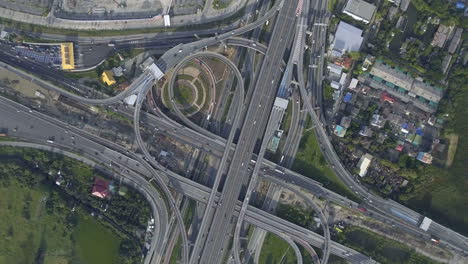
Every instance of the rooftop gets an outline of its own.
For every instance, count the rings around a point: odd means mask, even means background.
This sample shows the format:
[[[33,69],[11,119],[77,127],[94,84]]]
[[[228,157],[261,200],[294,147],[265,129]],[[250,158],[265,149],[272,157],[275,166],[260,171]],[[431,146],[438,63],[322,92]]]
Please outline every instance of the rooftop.
[[[354,19],[362,21],[365,23],[369,23],[371,20],[375,12],[376,8],[376,6],[366,2],[362,0],[348,0],[347,4],[346,5],[343,10],[343,13],[345,13],[353,17]]]
[[[61,56],[62,63],[61,65],[62,69],[66,70],[70,70],[75,68],[74,55],[73,44],[72,42],[68,42],[66,43],[62,43],[60,44]]]
[[[104,198],[108,196],[109,194],[109,182],[101,178],[96,177],[92,191],[92,195],[100,198]]]
[[[359,51],[363,40],[362,34],[363,32],[362,30],[344,22],[341,20],[335,34],[335,38],[332,45],[334,51],[336,51],[342,55],[347,52],[355,51]]]

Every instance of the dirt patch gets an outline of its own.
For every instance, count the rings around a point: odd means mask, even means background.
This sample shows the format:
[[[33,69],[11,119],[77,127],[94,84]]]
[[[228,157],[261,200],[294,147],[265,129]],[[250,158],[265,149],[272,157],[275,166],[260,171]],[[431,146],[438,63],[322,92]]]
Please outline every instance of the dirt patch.
[[[45,100],[49,102],[52,100],[57,100],[59,95],[56,93],[43,88],[38,85],[27,80],[19,76],[12,72],[2,68],[0,68],[0,84],[11,88],[22,94],[26,97],[41,100]]]

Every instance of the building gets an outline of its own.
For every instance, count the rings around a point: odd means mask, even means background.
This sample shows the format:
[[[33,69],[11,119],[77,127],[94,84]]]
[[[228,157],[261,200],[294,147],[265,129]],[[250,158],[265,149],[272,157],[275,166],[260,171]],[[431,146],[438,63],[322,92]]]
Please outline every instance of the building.
[[[350,83],[348,87],[349,89],[354,90],[357,88],[358,80],[359,79],[353,78],[352,78]]]
[[[361,21],[366,24],[368,24],[372,19],[376,10],[376,6],[366,2],[362,0],[348,0],[348,1],[343,10],[343,14],[344,13],[350,16],[354,19],[360,21]]]
[[[120,66],[112,68],[113,75],[119,77],[123,75],[123,68]]]
[[[334,132],[335,135],[339,137],[344,137],[346,133],[346,131],[347,129],[339,125],[336,125]]]
[[[350,69],[352,65],[353,61],[351,57],[349,56],[342,56],[344,57],[339,57],[334,60],[334,64],[341,66],[345,69]]]
[[[463,28],[457,28],[454,35],[453,36],[451,40],[448,48],[448,52],[452,54],[455,53],[460,42],[463,32]]]
[[[452,59],[452,55],[448,54],[446,55],[445,55],[442,61],[441,68],[442,73],[445,74],[446,74],[448,70]]]
[[[370,66],[374,63],[375,59],[375,57],[370,55],[367,55],[362,65],[362,69],[363,71],[367,71]]]
[[[359,174],[360,177],[364,177],[367,173],[369,167],[373,158],[373,156],[367,153],[368,154],[363,155],[359,161],[357,165],[360,171]]]
[[[378,128],[382,128],[384,126],[385,122],[385,121],[382,117],[381,115],[375,114],[374,114],[371,119],[371,123],[370,121],[371,126],[377,127]]]
[[[109,182],[101,178],[96,177],[95,180],[93,188],[91,194],[96,197],[103,198],[107,197],[110,194],[109,189]]]
[[[420,79],[415,79],[407,72],[397,67],[391,66],[380,60],[377,60],[369,73],[365,73],[358,78],[366,84],[376,89],[384,90],[392,96],[397,98],[406,103],[411,101],[413,105],[426,112],[432,113],[436,111],[439,102],[442,98],[443,94],[442,88],[427,83]]]
[[[353,98],[353,94],[352,94],[349,92],[347,92],[343,99],[343,100],[345,103],[349,103],[352,99]]]
[[[342,73],[340,78],[339,82],[341,86],[344,86],[345,83],[347,78],[347,74],[346,73]]]
[[[9,37],[9,33],[7,31],[3,31],[3,29],[0,33],[0,39],[4,40],[8,38]]]
[[[431,164],[432,162],[433,157],[432,156],[430,153],[423,152],[419,152],[417,156],[417,160],[421,161],[422,162],[427,164]]]
[[[170,17],[169,15],[164,15],[163,20],[164,18],[164,25],[165,27],[169,27],[171,26]]]
[[[363,32],[362,30],[344,22],[340,21],[336,30],[334,40],[331,46],[332,48],[332,56],[339,57],[343,55],[347,52],[359,51],[363,40],[362,36]]]
[[[74,53],[73,44],[72,42],[69,42],[65,43],[61,43],[60,45],[61,59],[61,68],[64,70],[71,70],[75,68],[74,57]]]
[[[363,126],[359,132],[359,135],[366,137],[372,137],[373,133],[372,129],[371,128],[367,126]]]
[[[450,26],[440,25],[439,26],[437,31],[435,34],[431,43],[432,46],[437,46],[441,48],[443,48],[448,37],[454,28]]]
[[[383,92],[381,95],[381,100],[384,102],[390,102],[388,103],[393,104],[395,101],[395,99],[388,94],[389,93]]]
[[[342,118],[340,122],[340,126],[341,126],[347,129],[348,128],[350,127],[352,119],[351,117],[345,117],[347,116],[343,117]]]
[[[341,66],[331,63],[330,62],[327,66],[327,68],[330,72],[331,73],[338,75],[341,75],[342,71],[343,68]]]
[[[115,84],[116,82],[114,78],[113,72],[111,70],[107,70],[102,73],[102,81],[108,85],[109,86]]]
[[[339,90],[341,86],[339,82],[334,81],[333,80],[330,84],[331,87],[336,90]]]

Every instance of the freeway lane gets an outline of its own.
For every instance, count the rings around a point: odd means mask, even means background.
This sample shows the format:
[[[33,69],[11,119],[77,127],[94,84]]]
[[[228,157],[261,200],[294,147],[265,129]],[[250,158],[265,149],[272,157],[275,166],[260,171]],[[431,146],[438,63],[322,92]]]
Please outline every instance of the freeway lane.
[[[293,1],[286,1],[278,14],[278,18],[274,28],[271,43],[267,50],[252,98],[239,139],[226,179],[221,198],[222,203],[219,203],[207,238],[205,247],[199,259],[199,263],[217,263],[223,259],[223,255],[226,253],[227,239],[231,233],[231,229],[226,227],[232,224],[232,214],[235,203],[238,199],[242,185],[247,183],[249,174],[247,170],[247,166],[251,159],[258,137],[264,133],[273,102],[276,94],[277,85],[280,74],[280,68],[277,62],[282,60],[284,53],[292,35],[291,26],[294,26],[295,12],[297,2]]]
[[[112,143],[76,128],[67,125],[58,121],[51,123],[54,119],[43,120],[44,116],[35,111],[31,113],[25,107],[0,97],[1,102],[0,106],[13,106],[6,108],[1,108],[0,115],[12,117],[10,119],[6,119],[2,126],[6,126],[13,130],[14,127],[18,126],[17,131],[13,131],[12,135],[18,135],[25,139],[33,140],[46,143],[45,142],[50,135],[55,135],[58,141],[53,145],[60,146],[65,146],[69,149],[91,158],[104,165],[108,165],[112,163],[115,170],[128,174],[134,170],[152,178],[153,172],[146,167],[140,165],[145,162],[132,153],[127,154],[133,157],[131,159],[120,153],[126,153],[126,149],[122,147],[117,148],[118,152],[109,149],[101,144],[111,145]],[[196,183],[188,179],[175,175],[169,174],[170,178],[165,178],[164,181],[177,190],[193,198],[198,201],[206,202],[209,195],[209,188]],[[260,210],[262,212],[253,213],[249,212],[255,208],[249,206],[247,213],[246,220],[258,219],[259,223],[265,222],[265,219],[273,219],[273,228],[284,230],[287,234],[292,230],[299,230],[295,233],[303,232],[303,229]],[[314,243],[320,246],[324,239],[312,232],[308,230],[304,233],[309,235]],[[343,252],[350,251],[350,249],[341,249],[335,245],[334,252],[349,259],[349,256],[344,256]],[[61,139],[61,135],[72,138],[76,142],[80,144],[73,144],[71,140]],[[239,201],[236,207],[237,213],[241,205]],[[260,227],[267,228],[266,224],[259,224]],[[368,259],[358,253],[360,259]],[[29,129],[30,124],[33,124],[35,129]],[[141,187],[149,183],[140,183]],[[80,135],[88,135],[85,139]],[[88,136],[97,141],[92,141]],[[21,109],[18,113],[16,109]]]

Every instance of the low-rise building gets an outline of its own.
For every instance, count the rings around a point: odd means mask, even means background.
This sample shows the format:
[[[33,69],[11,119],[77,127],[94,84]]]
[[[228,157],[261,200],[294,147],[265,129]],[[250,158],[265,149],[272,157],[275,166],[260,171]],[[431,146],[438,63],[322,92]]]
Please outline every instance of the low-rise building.
[[[348,128],[349,128],[351,124],[352,118],[350,117],[345,116],[344,118],[343,116],[340,122],[340,126],[341,126],[347,129]]]
[[[327,68],[330,72],[331,73],[335,74],[339,76],[341,75],[343,68],[341,66],[331,63],[330,62],[327,66]]]
[[[109,86],[115,84],[116,82],[114,78],[113,72],[111,70],[107,70],[102,73],[102,81]]]
[[[91,194],[96,197],[103,198],[105,198],[110,194],[109,189],[109,182],[101,178],[96,177],[95,180]]]
[[[373,132],[371,128],[367,126],[363,126],[359,132],[359,135],[366,137],[371,137],[373,134]]]
[[[373,156],[367,153],[366,154],[362,156],[357,165],[360,171],[359,174],[360,177],[364,177],[367,173],[369,167],[372,161],[373,157]]]
[[[61,59],[61,68],[64,70],[71,70],[75,68],[74,55],[73,43],[72,42],[68,42],[66,43],[61,43],[60,45]]]
[[[332,88],[337,89],[335,90],[339,90],[341,86],[339,82],[334,81],[333,80],[330,84]]]
[[[445,56],[444,57],[442,61],[441,68],[441,69],[444,75],[445,74],[446,74],[448,70],[452,59],[452,55],[448,54]]]
[[[463,32],[463,28],[457,28],[454,35],[453,36],[451,40],[448,48],[448,52],[452,54],[454,54],[456,51],[459,44],[460,43]]]
[[[363,40],[362,36],[363,32],[362,30],[344,22],[340,21],[337,28],[333,42],[331,46],[332,50],[332,56],[337,57],[342,57],[345,53],[350,52],[359,51]]]
[[[372,19],[376,10],[376,6],[372,4],[366,2],[362,0],[348,0],[342,12],[350,16],[354,19],[360,21],[361,21],[366,24],[368,24]]]
[[[432,46],[436,46],[442,48],[443,48],[445,44],[448,37],[454,28],[450,26],[440,25],[439,26],[437,31],[435,34],[431,43]]]
[[[430,153],[423,152],[419,152],[417,156],[417,160],[421,161],[422,162],[427,164],[431,164],[432,162],[433,157],[432,156]]]
[[[344,137],[346,133],[346,131],[347,129],[339,125],[336,125],[334,130],[334,134],[339,137]]]
[[[354,78],[352,78],[348,88],[352,90],[355,90],[357,87],[358,83],[358,79]]]
[[[432,113],[436,111],[439,102],[442,98],[443,94],[442,88],[435,86],[423,81],[422,79],[415,79],[407,72],[397,67],[391,66],[380,60],[377,60],[373,66],[370,72],[362,74],[359,78],[366,84],[376,89],[383,90],[406,103],[411,101],[415,106],[424,111]]]
[[[376,114],[375,113],[372,117],[370,125],[378,128],[382,128],[384,126],[385,122],[385,121],[382,117],[382,116]]]

